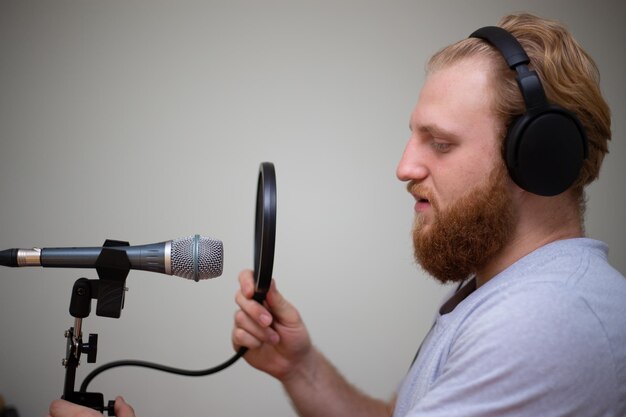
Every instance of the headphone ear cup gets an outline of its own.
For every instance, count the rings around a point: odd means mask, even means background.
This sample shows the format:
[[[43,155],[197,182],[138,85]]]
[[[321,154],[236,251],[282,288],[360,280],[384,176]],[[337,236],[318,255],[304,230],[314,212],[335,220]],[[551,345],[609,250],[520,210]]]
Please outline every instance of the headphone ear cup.
[[[518,118],[511,124],[505,140],[504,153],[506,164],[511,177],[518,186],[527,191],[543,196],[554,196],[567,190],[578,178],[583,161],[587,155],[586,140],[582,127],[576,118],[564,109],[556,106],[551,106],[539,112],[527,113]]]

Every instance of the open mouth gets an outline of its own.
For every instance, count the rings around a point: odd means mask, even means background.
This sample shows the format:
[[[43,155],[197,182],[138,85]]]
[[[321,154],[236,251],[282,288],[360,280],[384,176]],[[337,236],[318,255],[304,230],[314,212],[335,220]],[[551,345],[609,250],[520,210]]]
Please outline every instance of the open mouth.
[[[429,190],[425,187],[414,182],[410,182],[407,186],[407,190],[413,197],[415,201],[415,210],[418,212],[429,211],[434,205],[435,201],[431,202],[430,198],[431,194]]]
[[[422,212],[430,209],[430,201],[426,198],[417,197],[416,200],[415,208],[416,212]]]

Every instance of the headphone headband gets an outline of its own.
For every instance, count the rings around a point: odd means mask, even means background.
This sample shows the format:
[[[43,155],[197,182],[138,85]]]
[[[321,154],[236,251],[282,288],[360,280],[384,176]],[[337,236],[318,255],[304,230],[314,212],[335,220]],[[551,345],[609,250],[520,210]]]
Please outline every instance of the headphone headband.
[[[486,40],[498,49],[511,69],[515,69],[519,65],[527,65],[530,63],[530,59],[517,39],[510,33],[502,28],[495,26],[488,26],[476,30],[469,36]]]
[[[528,66],[530,59],[519,42],[511,33],[500,27],[494,26],[488,26],[479,29],[473,32],[470,37],[480,38],[488,42],[496,48],[501,54],[509,67],[517,72],[516,79],[523,97],[527,110],[546,107],[548,104],[542,84],[536,72],[529,70]]]

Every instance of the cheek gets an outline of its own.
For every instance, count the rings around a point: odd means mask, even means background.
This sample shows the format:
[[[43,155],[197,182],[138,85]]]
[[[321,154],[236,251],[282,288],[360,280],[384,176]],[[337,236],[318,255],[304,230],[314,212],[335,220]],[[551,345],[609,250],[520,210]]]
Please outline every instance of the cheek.
[[[444,209],[452,204],[459,199],[467,195],[477,188],[485,185],[489,178],[490,174],[494,168],[493,160],[487,163],[488,159],[485,157],[479,162],[469,164],[460,162],[452,165],[448,169],[441,171],[435,184],[436,196],[440,208]]]

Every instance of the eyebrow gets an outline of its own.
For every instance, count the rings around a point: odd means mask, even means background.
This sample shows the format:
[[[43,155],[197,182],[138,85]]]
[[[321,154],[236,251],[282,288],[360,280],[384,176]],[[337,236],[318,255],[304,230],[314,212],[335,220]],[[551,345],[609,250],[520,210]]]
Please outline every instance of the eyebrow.
[[[459,136],[457,134],[438,125],[432,124],[428,124],[422,125],[417,126],[417,131],[423,133],[427,133],[434,137],[455,138]],[[412,125],[409,125],[410,130],[413,131]]]

